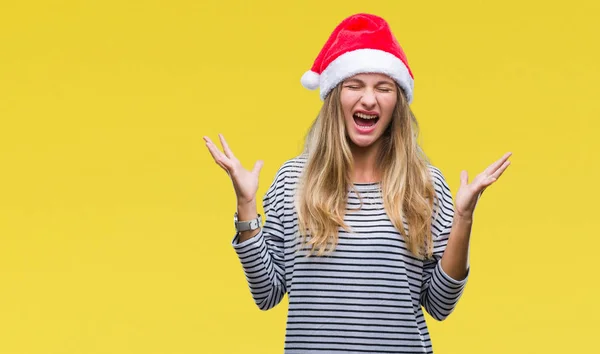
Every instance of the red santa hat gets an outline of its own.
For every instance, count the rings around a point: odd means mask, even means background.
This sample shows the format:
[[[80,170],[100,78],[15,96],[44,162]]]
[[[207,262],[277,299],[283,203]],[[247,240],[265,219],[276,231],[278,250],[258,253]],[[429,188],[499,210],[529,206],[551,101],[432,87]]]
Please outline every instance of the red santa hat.
[[[304,87],[313,90],[320,87],[320,96],[323,101],[327,95],[334,87],[347,78],[360,73],[379,73],[388,75],[402,88],[409,103],[413,100],[414,79],[407,60],[405,53],[392,33],[388,23],[380,17],[374,15],[361,13],[353,15],[343,20],[334,30],[318,55],[311,69],[302,75],[301,82]]]

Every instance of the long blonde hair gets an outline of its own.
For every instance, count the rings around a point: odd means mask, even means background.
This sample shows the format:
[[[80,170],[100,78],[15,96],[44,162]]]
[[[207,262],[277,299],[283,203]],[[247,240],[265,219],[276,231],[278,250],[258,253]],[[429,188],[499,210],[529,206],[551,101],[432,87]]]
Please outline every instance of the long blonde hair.
[[[309,255],[316,252],[319,256],[334,250],[338,240],[338,228],[350,231],[344,220],[347,205],[348,191],[355,188],[351,178],[351,172],[353,168],[353,157],[346,135],[343,113],[340,99],[341,85],[337,85],[325,99],[318,116],[313,123],[306,137],[304,155],[308,157],[301,177],[295,203],[298,216],[298,229],[303,245],[310,249]],[[417,258],[430,258],[433,251],[431,232],[431,221],[436,195],[429,168],[429,160],[418,144],[417,140],[419,127],[401,89],[397,87],[398,98],[390,124],[381,138],[382,142],[377,158],[377,166],[382,166],[381,192],[385,210],[392,223],[404,239],[410,252]],[[403,217],[409,226],[409,231],[404,229]]]

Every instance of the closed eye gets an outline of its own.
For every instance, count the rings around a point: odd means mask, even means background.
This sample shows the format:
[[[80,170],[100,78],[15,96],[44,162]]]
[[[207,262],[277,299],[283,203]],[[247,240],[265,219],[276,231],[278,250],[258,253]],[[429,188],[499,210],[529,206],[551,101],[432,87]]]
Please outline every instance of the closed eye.
[[[390,88],[383,87],[378,89],[381,91],[384,92],[390,92],[394,91]]]

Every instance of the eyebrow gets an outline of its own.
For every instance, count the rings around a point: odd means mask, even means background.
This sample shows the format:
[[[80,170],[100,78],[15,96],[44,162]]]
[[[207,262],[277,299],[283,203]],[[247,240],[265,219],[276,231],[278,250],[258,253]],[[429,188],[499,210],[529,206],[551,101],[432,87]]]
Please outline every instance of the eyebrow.
[[[383,84],[393,85],[392,86],[395,84],[391,81],[389,80],[380,80],[382,81],[378,81],[375,86],[376,86]],[[353,82],[351,81],[357,82],[362,84],[366,84],[361,80],[356,78],[354,78],[346,80],[346,82]]]

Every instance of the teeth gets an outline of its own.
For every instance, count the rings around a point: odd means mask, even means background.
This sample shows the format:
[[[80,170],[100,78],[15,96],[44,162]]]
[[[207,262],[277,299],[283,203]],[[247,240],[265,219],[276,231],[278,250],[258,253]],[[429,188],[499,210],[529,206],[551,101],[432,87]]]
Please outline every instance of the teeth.
[[[363,119],[374,119],[378,117],[377,115],[369,115],[361,113],[355,113],[356,116]]]

